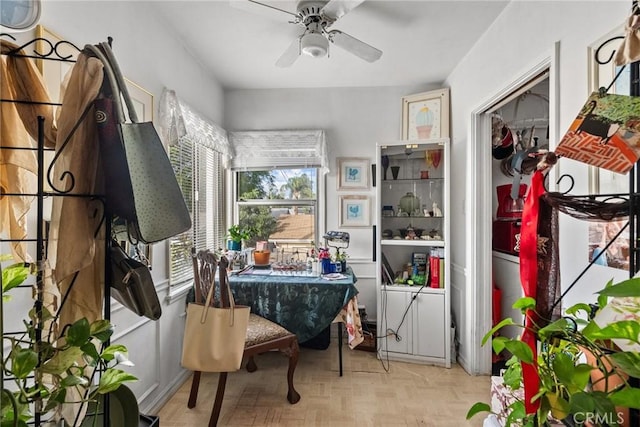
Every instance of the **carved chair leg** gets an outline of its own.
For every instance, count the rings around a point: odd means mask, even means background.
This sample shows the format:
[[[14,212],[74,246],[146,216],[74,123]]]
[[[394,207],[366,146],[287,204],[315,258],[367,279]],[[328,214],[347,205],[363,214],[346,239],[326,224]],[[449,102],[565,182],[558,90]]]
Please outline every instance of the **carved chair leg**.
[[[293,382],[294,373],[297,365],[299,353],[299,348],[297,339],[294,339],[291,344],[289,348],[283,352],[289,357],[289,363],[287,375],[288,386],[288,390],[287,399],[289,403],[293,404],[297,403],[300,399],[299,393],[295,390]]]
[[[201,373],[200,371],[194,371],[193,374],[191,389],[188,402],[188,408],[194,408],[196,405]]]
[[[256,371],[257,370],[257,366],[254,359],[254,356],[250,356],[246,365],[246,370],[251,373]]]
[[[220,372],[219,375],[218,385],[215,398],[214,404],[209,422],[208,427],[216,427],[220,415],[221,407],[224,395],[227,377],[228,372]]]

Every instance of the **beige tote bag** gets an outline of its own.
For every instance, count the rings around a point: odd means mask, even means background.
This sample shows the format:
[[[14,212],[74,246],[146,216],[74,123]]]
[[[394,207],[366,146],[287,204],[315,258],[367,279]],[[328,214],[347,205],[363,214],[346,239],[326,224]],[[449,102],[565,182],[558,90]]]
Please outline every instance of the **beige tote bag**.
[[[221,308],[211,307],[210,304],[215,286],[215,281],[208,292],[205,304],[189,303],[187,309],[186,323],[183,341],[182,366],[187,369],[194,371],[209,372],[230,372],[240,370],[244,349],[250,312],[250,307],[242,306],[236,306],[230,289],[227,285],[230,304],[229,308]]]

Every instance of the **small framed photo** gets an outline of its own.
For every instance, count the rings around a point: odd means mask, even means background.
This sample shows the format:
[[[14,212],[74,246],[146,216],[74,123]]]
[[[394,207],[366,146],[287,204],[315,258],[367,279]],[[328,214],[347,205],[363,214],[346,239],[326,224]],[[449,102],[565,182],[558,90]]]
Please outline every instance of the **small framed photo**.
[[[402,97],[402,140],[441,138],[449,136],[449,88],[445,88]]]
[[[369,179],[370,161],[366,158],[337,158],[338,168],[338,190],[369,190]]]
[[[363,227],[370,226],[370,200],[369,196],[340,196],[340,216],[339,227]]]

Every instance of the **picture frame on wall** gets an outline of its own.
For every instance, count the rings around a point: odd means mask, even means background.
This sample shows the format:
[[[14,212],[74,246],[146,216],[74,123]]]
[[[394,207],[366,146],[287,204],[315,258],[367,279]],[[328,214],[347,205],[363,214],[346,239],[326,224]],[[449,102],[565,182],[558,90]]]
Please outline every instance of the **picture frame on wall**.
[[[338,170],[338,190],[369,190],[369,185],[370,161],[366,158],[337,158]]]
[[[370,216],[370,206],[371,204],[369,196],[359,195],[351,195],[347,196],[340,196],[340,216],[339,227],[365,227],[370,226],[371,222]]]
[[[402,98],[402,134],[401,139],[406,140],[441,138],[449,136],[449,87],[431,91],[406,96]]]

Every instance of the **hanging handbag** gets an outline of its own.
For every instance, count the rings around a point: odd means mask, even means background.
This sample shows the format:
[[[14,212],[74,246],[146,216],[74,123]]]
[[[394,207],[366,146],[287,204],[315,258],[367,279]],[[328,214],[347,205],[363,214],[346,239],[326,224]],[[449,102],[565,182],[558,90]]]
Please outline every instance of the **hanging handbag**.
[[[109,44],[103,42],[97,47],[89,44],[85,47],[103,62],[108,84],[112,94],[96,99],[94,104],[100,147],[102,170],[104,174],[106,205],[110,213],[127,221],[127,229],[132,240],[150,243],[161,241],[181,233],[191,228],[191,219],[173,169],[160,139],[152,123],[148,122],[140,123],[123,77]],[[131,123],[126,123],[122,102],[123,98]]]
[[[186,320],[181,364],[185,368],[193,371],[210,372],[230,372],[240,370],[244,349],[250,312],[250,307],[236,305],[228,285],[227,289],[230,307],[220,308],[210,306],[215,288],[215,279],[211,277],[211,284],[204,305],[196,303],[189,303],[187,307]]]
[[[139,315],[146,317],[152,320],[158,320],[162,314],[161,305],[151,275],[149,268],[141,262],[130,257],[116,241],[112,239],[112,243],[109,251],[110,257],[111,279],[110,287],[112,296],[125,307]]]

